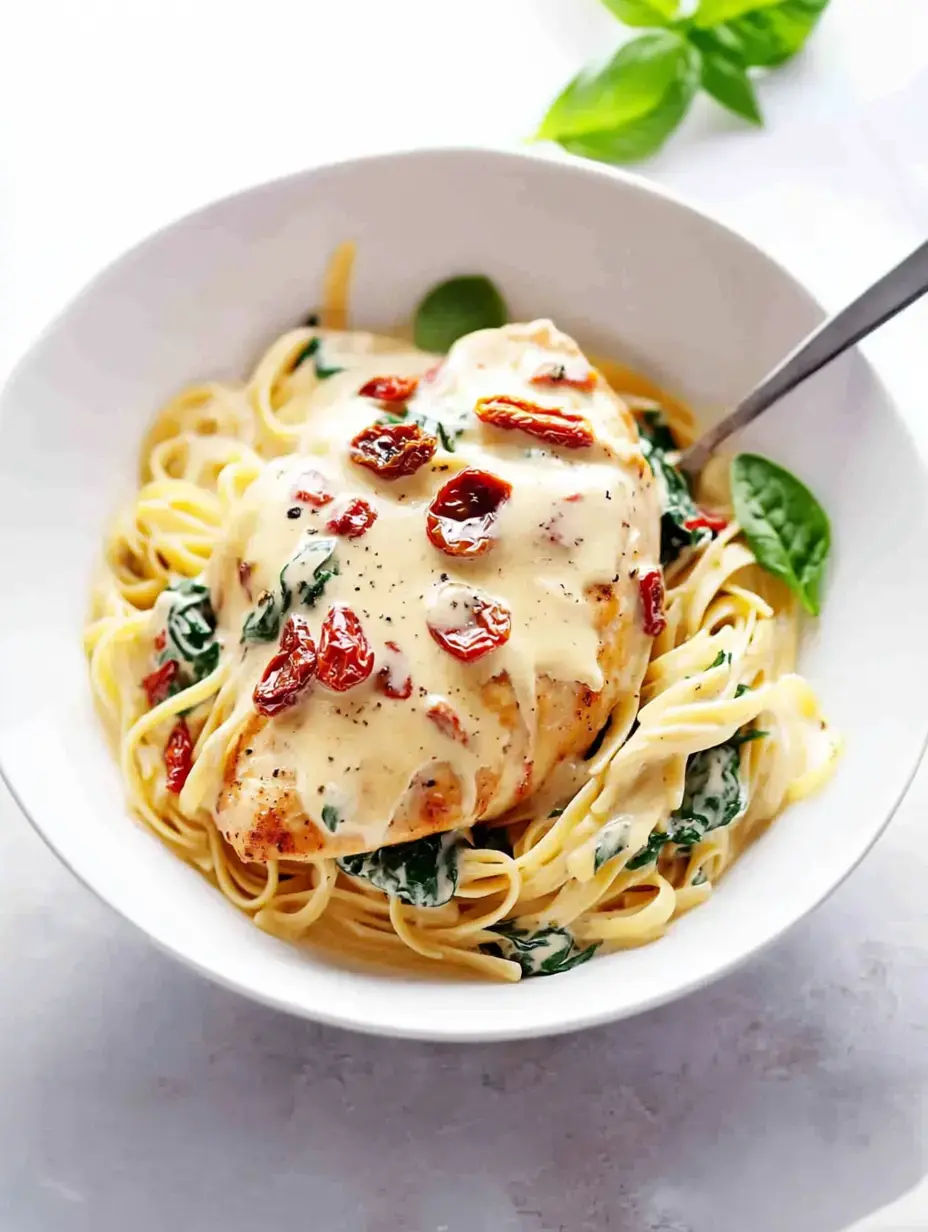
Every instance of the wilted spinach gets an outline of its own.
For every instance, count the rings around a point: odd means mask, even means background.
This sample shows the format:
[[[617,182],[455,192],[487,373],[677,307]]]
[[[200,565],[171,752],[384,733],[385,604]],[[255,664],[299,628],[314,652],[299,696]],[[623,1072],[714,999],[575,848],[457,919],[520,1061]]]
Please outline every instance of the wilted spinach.
[[[449,901],[457,888],[460,853],[464,843],[460,834],[453,832],[431,835],[415,841],[388,846],[372,852],[338,858],[338,866],[347,874],[364,879],[390,896],[414,907],[437,907]]]
[[[495,926],[490,930],[498,935],[498,939],[480,947],[484,951],[517,962],[522,970],[523,977],[530,977],[557,974],[582,964],[591,958],[598,947],[596,944],[580,949],[568,929],[559,927],[543,927],[533,931],[520,927],[514,922],[506,922]]]

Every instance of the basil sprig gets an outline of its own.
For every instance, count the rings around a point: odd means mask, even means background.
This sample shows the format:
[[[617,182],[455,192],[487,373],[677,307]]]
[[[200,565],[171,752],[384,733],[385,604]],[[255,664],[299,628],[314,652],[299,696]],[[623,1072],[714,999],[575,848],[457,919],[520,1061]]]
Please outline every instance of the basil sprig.
[[[621,47],[604,65],[584,68],[552,103],[538,130],[537,138],[554,140],[571,153],[612,163],[634,162],[652,156],[681,123],[700,88],[733,113],[756,125],[764,123],[749,71],[759,67],[773,68],[787,61],[803,47],[829,0],[701,0],[691,16],[681,16],[679,0],[602,0],[606,7],[625,25],[649,30]]]
[[[735,516],[759,564],[766,570],[779,578],[797,594],[806,611],[815,617],[820,612],[820,587],[830,546],[830,524],[826,514],[812,493],[795,477],[777,464],[757,455],[740,454],[731,463],[731,490]]]

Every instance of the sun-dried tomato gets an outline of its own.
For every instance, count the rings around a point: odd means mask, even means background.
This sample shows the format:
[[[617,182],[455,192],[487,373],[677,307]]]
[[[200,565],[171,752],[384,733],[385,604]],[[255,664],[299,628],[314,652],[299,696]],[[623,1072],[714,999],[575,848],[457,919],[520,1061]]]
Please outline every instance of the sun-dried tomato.
[[[156,651],[160,652],[166,647],[166,632],[162,629],[154,639],[154,647]]]
[[[583,417],[564,408],[545,407],[530,401],[514,398],[507,395],[479,398],[475,407],[475,412],[481,421],[501,429],[510,430],[520,430],[538,439],[568,448],[584,448],[592,445],[595,439],[591,426]]]
[[[308,470],[299,475],[293,494],[292,499],[318,508],[330,503],[333,499],[333,493],[329,490],[327,478],[315,470]]]
[[[326,527],[330,532],[354,539],[360,537],[374,524],[378,516],[377,511],[365,500],[361,498],[352,498],[340,512],[334,513],[327,522]]]
[[[316,674],[317,658],[315,645],[307,619],[297,613],[288,618],[283,627],[278,650],[268,663],[261,680],[254,690],[253,701],[256,711],[267,717],[271,717],[294,705]]]
[[[469,745],[469,737],[456,711],[446,701],[438,700],[430,705],[426,711],[427,716],[436,726],[443,735],[465,746]]]
[[[373,471],[385,479],[393,480],[411,475],[428,462],[434,455],[438,442],[436,437],[424,431],[418,423],[406,423],[394,424],[373,424],[356,435],[351,443],[350,457],[353,462]]]
[[[367,680],[372,672],[374,664],[374,654],[357,616],[352,609],[344,605],[334,605],[329,610],[323,622],[320,636],[317,673],[319,682],[334,691],[344,692]]]
[[[164,749],[163,758],[166,771],[166,784],[168,791],[176,794],[182,790],[192,767],[193,741],[185,720],[181,717],[173,728]]]
[[[385,664],[378,671],[377,684],[381,692],[391,699],[406,700],[412,695],[412,680],[408,670],[406,657],[395,642],[389,641],[384,644],[388,653]]]
[[[696,515],[686,519],[684,523],[685,529],[692,530],[707,529],[715,534],[719,533],[727,527],[728,519],[722,516],[712,514],[702,510]]]
[[[426,516],[426,530],[429,540],[437,549],[450,556],[471,558],[485,554],[496,542],[495,525],[501,505],[511,496],[511,484],[489,472],[474,468],[468,468],[458,473],[441,487],[430,504]]]
[[[595,387],[596,375],[594,370],[580,360],[573,360],[566,363],[551,362],[541,365],[530,378],[530,384],[549,386],[567,386],[589,392]]]
[[[410,377],[405,377],[394,375],[374,377],[364,384],[358,392],[362,396],[389,403],[404,403],[414,394],[418,384],[418,378],[414,376]]]
[[[646,634],[653,637],[659,635],[666,627],[666,618],[664,614],[664,588],[662,575],[659,570],[653,570],[641,575],[639,582],[639,588],[643,612],[643,626]]]
[[[429,632],[438,645],[458,660],[467,663],[474,662],[506,643],[511,634],[511,615],[508,609],[498,601],[485,599],[475,596],[467,606],[467,621],[457,628],[444,628],[428,624]]]
[[[177,661],[169,659],[153,672],[142,679],[142,686],[147,696],[149,708],[152,708],[164,701],[171,693],[171,687],[177,679],[179,668]]]

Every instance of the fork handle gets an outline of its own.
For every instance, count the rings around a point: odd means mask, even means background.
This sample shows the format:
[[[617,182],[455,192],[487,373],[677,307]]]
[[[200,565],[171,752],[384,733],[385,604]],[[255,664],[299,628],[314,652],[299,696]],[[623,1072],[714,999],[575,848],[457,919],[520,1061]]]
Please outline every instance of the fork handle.
[[[694,479],[721,443],[736,431],[746,426],[777,401],[849,348],[913,303],[928,291],[928,242],[926,242],[844,309],[826,320],[803,341],[739,403],[735,410],[706,432],[684,452],[678,465]]]

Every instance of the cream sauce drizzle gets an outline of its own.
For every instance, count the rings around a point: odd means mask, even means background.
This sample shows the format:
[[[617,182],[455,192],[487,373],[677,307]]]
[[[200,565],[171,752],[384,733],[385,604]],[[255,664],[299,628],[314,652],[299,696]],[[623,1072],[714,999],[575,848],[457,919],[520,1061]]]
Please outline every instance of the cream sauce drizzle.
[[[504,671],[511,678],[530,758],[534,751],[539,676],[604,688],[594,606],[585,592],[595,584],[615,584],[622,613],[610,636],[622,639],[621,678],[608,683],[618,694],[638,689],[650,646],[640,627],[637,576],[656,562],[659,538],[658,500],[626,409],[601,378],[592,392],[530,385],[529,378],[542,365],[581,354],[573,342],[545,321],[477,333],[457,342],[435,378],[421,383],[409,411],[439,419],[458,436],[454,453],[441,448],[415,476],[390,483],[349,461],[350,438],[388,409],[356,393],[375,374],[422,375],[437,359],[372,335],[332,335],[325,339],[325,361],[347,370],[318,382],[307,363],[290,380],[289,396],[301,400],[306,424],[298,454],[272,460],[241,499],[211,565],[210,578],[224,646],[235,662],[238,716],[251,713],[251,694],[277,644],[239,645],[242,624],[263,591],[278,595],[280,571],[305,544],[332,537],[325,524],[346,494],[364,497],[378,513],[376,523],[359,539],[336,537],[337,572],[314,607],[292,606],[308,618],[315,637],[332,602],[347,604],[357,614],[375,653],[375,671],[367,682],[343,694],[313,685],[297,706],[271,720],[254,744],[246,774],[265,781],[281,766],[295,773],[300,806],[325,834],[350,835],[356,851],[409,837],[387,830],[411,783],[432,765],[449,764],[463,785],[465,815],[473,815],[476,773],[485,765],[503,771],[492,814],[511,803],[523,773],[522,756],[506,756],[516,738],[480,695],[481,686]],[[443,555],[425,537],[425,507],[444,481],[468,465],[491,471],[513,485],[498,521],[498,541],[486,555],[470,561]],[[504,431],[481,424],[472,411],[478,397],[504,394],[582,413],[595,430],[596,445],[580,451],[554,447],[518,431]],[[425,620],[453,624],[452,586],[505,603],[513,617],[509,642],[470,666],[457,661],[432,639]],[[385,643],[396,642],[414,685],[409,700],[390,699],[377,688],[377,670],[395,660]],[[220,815],[224,831],[248,830],[253,823],[254,799],[246,792]],[[295,491],[313,480],[307,471],[321,473],[337,501],[317,509],[294,499]],[[437,697],[453,707],[466,734],[466,744],[450,737],[427,714]],[[250,599],[238,579],[239,560],[251,563]],[[338,810],[337,826],[322,826],[323,804]]]

